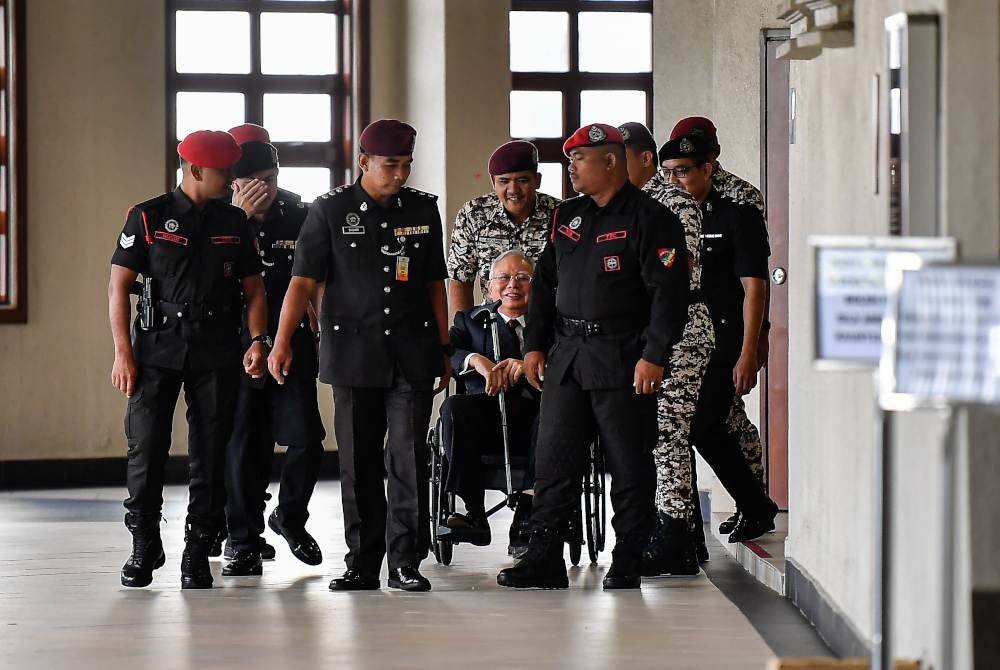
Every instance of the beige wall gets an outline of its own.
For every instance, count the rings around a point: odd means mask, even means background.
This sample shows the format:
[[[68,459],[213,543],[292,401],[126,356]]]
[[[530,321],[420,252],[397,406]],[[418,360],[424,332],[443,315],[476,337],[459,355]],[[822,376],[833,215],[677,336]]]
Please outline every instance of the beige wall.
[[[66,0],[31,0],[27,5],[28,183],[29,313],[27,325],[0,325],[0,445],[0,459],[69,458],[124,454],[123,398],[109,383],[113,355],[107,323],[107,286],[110,254],[128,206],[162,191],[164,183],[164,11],[160,1],[107,0],[97,3]]]

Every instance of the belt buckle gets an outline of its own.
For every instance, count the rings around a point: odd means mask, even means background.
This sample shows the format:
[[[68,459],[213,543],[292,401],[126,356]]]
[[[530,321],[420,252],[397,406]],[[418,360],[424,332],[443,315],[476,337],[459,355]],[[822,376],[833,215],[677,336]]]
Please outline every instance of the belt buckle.
[[[601,324],[598,322],[588,321],[584,321],[584,334],[587,336],[598,335],[601,331]]]

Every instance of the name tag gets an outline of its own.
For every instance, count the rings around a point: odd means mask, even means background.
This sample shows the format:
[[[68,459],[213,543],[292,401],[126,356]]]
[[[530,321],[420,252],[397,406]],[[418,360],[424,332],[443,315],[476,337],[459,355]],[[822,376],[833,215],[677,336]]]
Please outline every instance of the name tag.
[[[396,237],[403,236],[429,234],[430,232],[430,226],[412,226],[408,227],[395,228],[394,233]]]
[[[210,238],[212,243],[218,245],[238,245],[240,242],[240,236],[215,236]]]
[[[627,238],[627,231],[617,231],[599,235],[596,238],[596,242],[599,243],[616,240],[623,239]]]
[[[154,238],[163,240],[177,244],[183,245],[187,245],[189,241],[188,238],[170,233],[158,229],[154,234]]]
[[[396,263],[396,281],[408,281],[409,277],[408,271],[409,265],[409,258],[404,256],[397,256]]]
[[[358,226],[346,226],[342,227],[342,234],[347,235],[361,235],[366,234],[365,226]]]
[[[565,225],[560,225],[557,230],[561,234],[569,238],[575,242],[580,241],[581,235],[574,230]]]

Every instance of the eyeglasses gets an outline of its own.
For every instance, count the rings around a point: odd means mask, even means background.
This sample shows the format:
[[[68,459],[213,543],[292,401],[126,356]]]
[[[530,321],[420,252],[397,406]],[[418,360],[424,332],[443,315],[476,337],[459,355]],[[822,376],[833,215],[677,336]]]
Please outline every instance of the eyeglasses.
[[[501,285],[506,285],[513,279],[516,283],[525,284],[532,282],[532,275],[525,273],[519,273],[515,275],[501,274],[492,276],[489,280],[497,283]]]
[[[680,167],[670,168],[662,167],[660,168],[662,176],[669,180],[672,176],[681,179],[686,178],[690,171],[701,166],[682,166]]]

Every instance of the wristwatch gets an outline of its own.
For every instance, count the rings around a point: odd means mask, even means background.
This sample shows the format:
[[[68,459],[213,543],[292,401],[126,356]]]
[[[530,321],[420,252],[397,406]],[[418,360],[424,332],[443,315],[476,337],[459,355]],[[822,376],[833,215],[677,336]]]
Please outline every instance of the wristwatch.
[[[251,346],[255,342],[259,342],[263,343],[266,348],[271,349],[273,346],[273,342],[271,337],[267,334],[261,334],[250,339]]]
[[[445,355],[450,356],[454,355],[456,348],[454,344],[449,341],[449,342],[441,345],[442,351]]]

